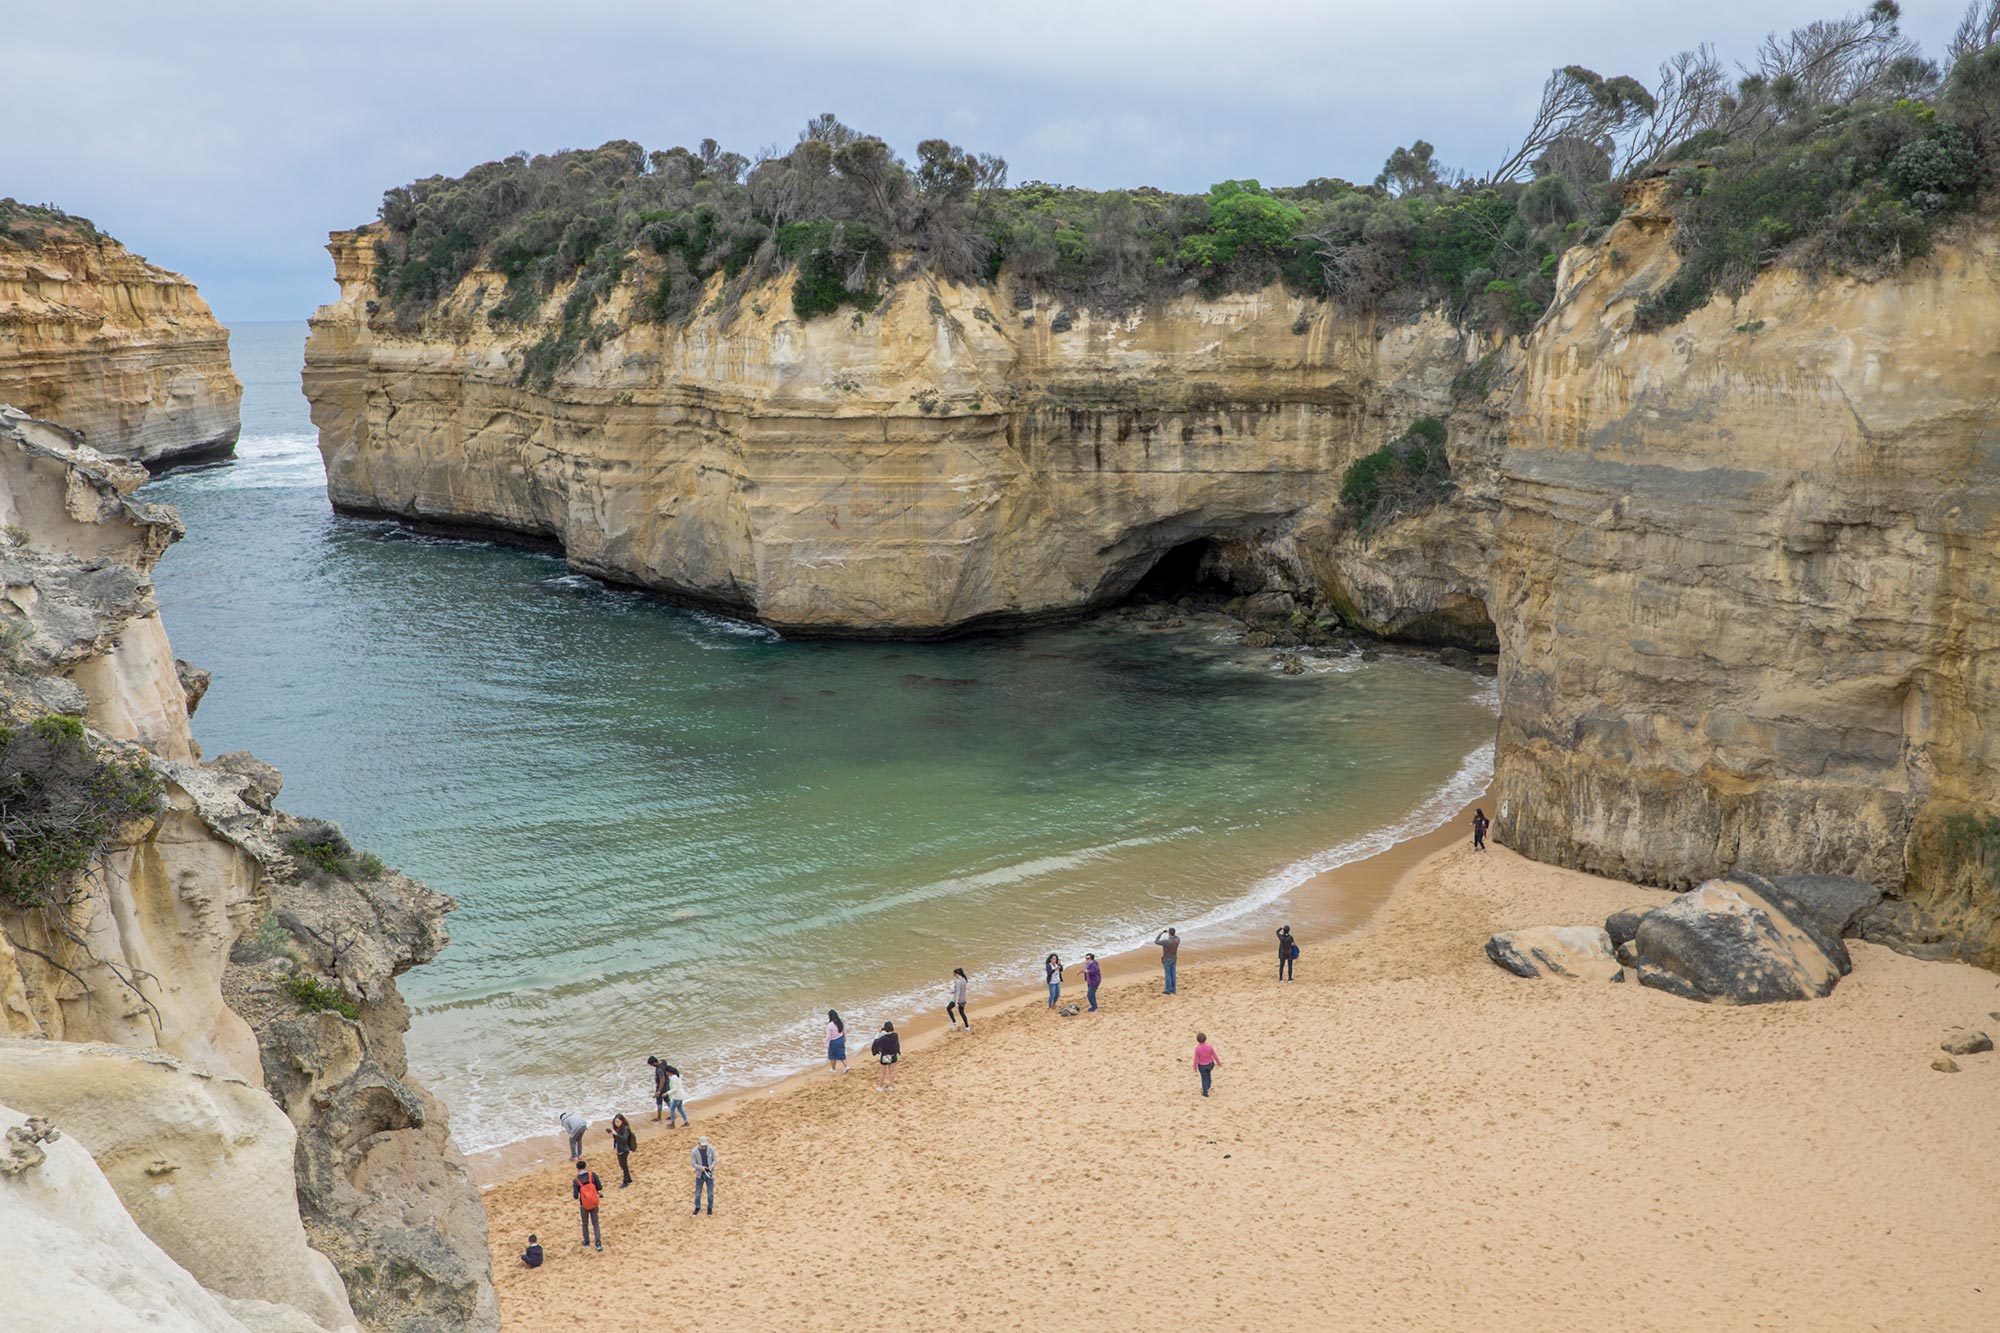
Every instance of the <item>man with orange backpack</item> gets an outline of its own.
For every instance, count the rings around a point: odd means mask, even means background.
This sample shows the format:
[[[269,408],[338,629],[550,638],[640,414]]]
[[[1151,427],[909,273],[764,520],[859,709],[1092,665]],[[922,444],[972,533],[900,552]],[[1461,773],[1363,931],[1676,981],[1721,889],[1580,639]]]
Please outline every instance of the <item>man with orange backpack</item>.
[[[597,1174],[589,1170],[585,1161],[579,1158],[576,1163],[577,1173],[572,1183],[572,1193],[580,1209],[583,1248],[590,1248],[595,1232],[595,1250],[602,1252],[603,1246],[598,1211],[601,1198],[602,1184]]]

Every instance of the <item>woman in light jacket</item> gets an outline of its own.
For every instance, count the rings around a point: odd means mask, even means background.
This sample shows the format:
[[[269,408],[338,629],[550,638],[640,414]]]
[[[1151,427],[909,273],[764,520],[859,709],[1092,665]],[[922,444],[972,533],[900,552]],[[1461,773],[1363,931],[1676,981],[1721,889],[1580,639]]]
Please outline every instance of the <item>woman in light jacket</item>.
[[[962,1023],[965,1031],[970,1031],[969,1012],[966,1007],[967,993],[969,984],[966,972],[961,968],[954,968],[950,986],[951,999],[947,1004],[947,1015],[954,1029]]]

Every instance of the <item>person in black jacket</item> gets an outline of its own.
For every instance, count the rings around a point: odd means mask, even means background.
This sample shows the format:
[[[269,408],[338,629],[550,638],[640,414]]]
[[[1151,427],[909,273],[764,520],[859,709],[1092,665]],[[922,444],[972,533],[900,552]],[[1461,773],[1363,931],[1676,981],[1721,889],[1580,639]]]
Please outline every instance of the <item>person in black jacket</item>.
[[[602,1251],[603,1245],[598,1215],[598,1205],[601,1199],[602,1184],[597,1174],[589,1170],[585,1161],[579,1158],[576,1163],[576,1175],[572,1183],[573,1197],[579,1206],[583,1237],[583,1248],[590,1248],[595,1232],[595,1249]],[[585,1193],[586,1187],[590,1190],[587,1199]]]
[[[1483,853],[1487,851],[1486,840],[1490,826],[1490,821],[1481,808],[1476,808],[1473,823],[1473,833],[1474,837],[1473,846],[1476,852]]]
[[[629,1155],[636,1150],[636,1135],[623,1113],[614,1115],[611,1128],[607,1132],[613,1137],[613,1146],[622,1175],[621,1188],[629,1186],[633,1180],[629,1168]]]
[[[527,1268],[539,1268],[544,1261],[544,1251],[536,1235],[531,1233],[529,1237],[527,1246],[521,1257],[521,1261]]]
[[[885,1021],[878,1036],[871,1044],[871,1053],[878,1057],[879,1066],[878,1081],[878,1090],[884,1091],[893,1090],[896,1065],[900,1056],[900,1039],[895,1031],[893,1022]]]
[[[656,1106],[656,1123],[662,1119],[668,1100],[669,1074],[670,1068],[657,1056],[647,1056],[647,1062],[653,1071],[653,1095]]]
[[[1282,981],[1292,980],[1292,969],[1298,951],[1292,936],[1289,924],[1279,928],[1277,932],[1278,956],[1278,978]]]

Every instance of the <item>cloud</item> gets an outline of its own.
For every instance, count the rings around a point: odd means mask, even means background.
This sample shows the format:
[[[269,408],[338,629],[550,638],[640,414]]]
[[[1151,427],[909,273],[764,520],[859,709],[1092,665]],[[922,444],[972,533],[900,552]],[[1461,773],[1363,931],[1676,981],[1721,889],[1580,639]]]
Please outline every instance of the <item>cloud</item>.
[[[1390,148],[1423,136],[1444,161],[1475,169],[1500,157],[1551,66],[1572,62],[1645,77],[1672,51],[1713,39],[1727,56],[1747,55],[1764,32],[1838,11],[1839,5],[1782,0],[1753,7],[1712,0],[1640,8],[1581,0],[1505,6],[1472,0],[1403,0],[1399,4],[1301,3],[1296,0],[985,0],[766,0],[756,5],[428,0],[162,5],[155,0],[101,0],[88,6],[25,6],[9,20],[10,131],[0,138],[0,191],[82,212],[150,258],[193,276],[225,320],[302,317],[333,292],[324,233],[371,218],[385,187],[522,150],[543,151],[625,137],[659,148],[711,136],[740,151],[790,143],[808,117],[828,109],[908,150],[935,133],[1008,158],[1012,177],[1102,187],[1150,184],[1192,191],[1233,176],[1282,183],[1329,175],[1371,179]],[[1904,26],[1936,51],[1957,14],[1957,5],[1908,4]]]

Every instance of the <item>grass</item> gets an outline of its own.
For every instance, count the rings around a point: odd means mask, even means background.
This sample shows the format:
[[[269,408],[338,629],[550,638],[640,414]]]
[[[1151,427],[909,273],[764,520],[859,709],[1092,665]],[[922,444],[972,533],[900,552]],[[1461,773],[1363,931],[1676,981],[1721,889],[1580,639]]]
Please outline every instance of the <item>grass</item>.
[[[282,982],[282,989],[303,1009],[315,1012],[333,1012],[351,1021],[358,1021],[360,1016],[358,1006],[340,989],[316,976],[305,973],[297,973]]]

